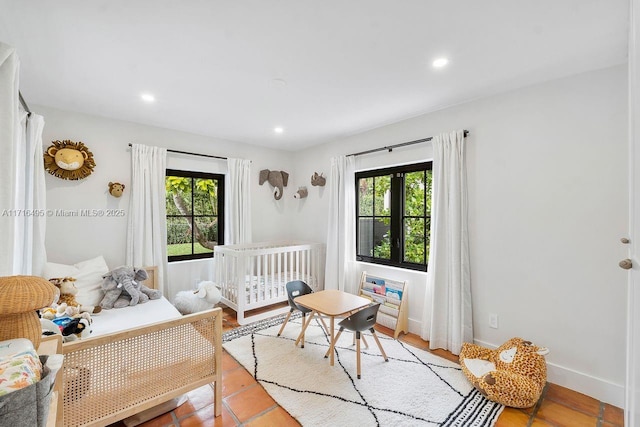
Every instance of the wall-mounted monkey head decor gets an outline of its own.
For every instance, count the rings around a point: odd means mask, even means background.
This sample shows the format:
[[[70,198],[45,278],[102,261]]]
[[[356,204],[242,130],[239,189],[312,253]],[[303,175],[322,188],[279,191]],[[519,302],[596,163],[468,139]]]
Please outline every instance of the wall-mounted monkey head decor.
[[[316,172],[312,175],[311,180],[311,184],[314,186],[324,186],[326,183],[326,178],[321,173],[320,175]]]
[[[259,180],[259,184],[262,185],[267,180],[273,188],[274,197],[277,201],[281,199],[283,194],[283,187],[287,187],[289,174],[283,171],[272,171],[265,169],[260,171]]]
[[[109,188],[109,192],[112,196],[117,198],[122,196],[124,189],[125,189],[125,185],[117,182],[109,182],[108,186]]]

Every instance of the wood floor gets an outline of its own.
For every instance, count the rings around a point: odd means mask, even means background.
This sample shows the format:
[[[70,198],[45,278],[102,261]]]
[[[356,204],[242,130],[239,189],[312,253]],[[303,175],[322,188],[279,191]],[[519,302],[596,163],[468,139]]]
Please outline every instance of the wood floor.
[[[178,408],[171,412],[140,425],[145,427],[228,426],[270,426],[279,427],[296,426],[300,424],[276,403],[241,365],[225,352],[223,356],[223,404],[221,417],[215,418],[213,414],[213,389],[208,385],[188,393],[189,400]],[[573,427],[591,426],[598,427],[619,427],[624,425],[623,413],[621,409],[599,401],[585,395],[554,384],[547,384],[540,401],[532,408],[523,410],[510,408],[505,408],[498,420],[496,427],[562,426]],[[402,341],[421,349],[428,350],[428,343],[415,335],[410,334],[399,337]],[[237,327],[235,312],[226,308],[222,329],[226,331]],[[457,357],[443,350],[431,351],[440,356],[457,362]],[[379,332],[391,335],[391,330],[380,327]],[[117,423],[110,427],[123,427],[123,423]]]

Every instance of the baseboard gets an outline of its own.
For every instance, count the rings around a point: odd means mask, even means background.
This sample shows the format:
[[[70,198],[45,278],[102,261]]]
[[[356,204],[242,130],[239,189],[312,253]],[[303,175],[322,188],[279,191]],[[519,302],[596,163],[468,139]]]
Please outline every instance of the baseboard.
[[[554,384],[559,385],[584,394],[604,402],[623,409],[625,405],[625,389],[623,384],[616,384],[610,381],[587,374],[570,368],[547,362],[547,380]],[[475,344],[490,348],[497,348],[496,345],[479,340],[474,340]]]
[[[547,377],[548,381],[554,384],[559,385],[584,394],[604,402],[620,408],[625,408],[625,388],[624,384],[617,384],[605,379],[600,378],[563,366],[553,363],[547,361]],[[409,331],[419,336],[421,335],[421,322],[414,319],[409,319]],[[490,348],[496,348],[499,346],[480,340],[474,340],[475,344]]]

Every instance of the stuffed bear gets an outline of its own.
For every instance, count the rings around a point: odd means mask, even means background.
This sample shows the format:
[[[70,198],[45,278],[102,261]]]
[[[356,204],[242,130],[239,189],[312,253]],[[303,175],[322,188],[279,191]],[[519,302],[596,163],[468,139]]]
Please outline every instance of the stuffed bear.
[[[517,408],[525,408],[532,407],[538,401],[546,382],[546,364],[544,356],[550,352],[547,348],[535,346],[530,341],[526,341],[521,338],[512,338],[499,347],[493,350],[464,342],[459,358],[462,370],[472,384],[477,389],[490,400],[509,406]]]
[[[103,309],[121,308],[147,302],[150,299],[159,299],[162,295],[161,291],[151,289],[141,283],[148,278],[145,270],[127,266],[123,266],[115,269],[103,276],[103,280],[102,289],[105,294],[100,304]]]
[[[93,314],[97,314],[103,309],[99,306],[86,306],[81,304],[76,299],[76,297],[78,290],[74,283],[76,279],[72,277],[66,277],[62,278],[53,278],[48,280],[59,289],[60,294],[57,301],[55,301],[58,305],[62,305],[63,303],[70,307],[78,307],[80,312],[88,312]]]

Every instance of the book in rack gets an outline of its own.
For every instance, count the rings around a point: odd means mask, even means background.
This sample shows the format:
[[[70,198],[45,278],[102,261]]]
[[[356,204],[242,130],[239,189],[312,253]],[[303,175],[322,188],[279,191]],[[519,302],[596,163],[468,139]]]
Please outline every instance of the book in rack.
[[[369,299],[373,302],[380,302],[380,308],[377,317],[377,323],[394,331],[394,338],[397,338],[401,332],[408,333],[408,315],[407,282],[388,279],[372,275],[362,272],[359,289],[359,295]]]

